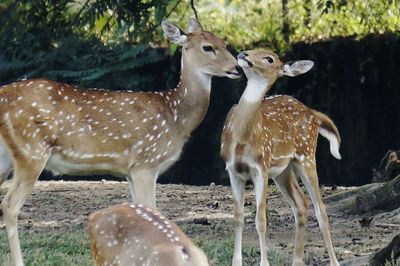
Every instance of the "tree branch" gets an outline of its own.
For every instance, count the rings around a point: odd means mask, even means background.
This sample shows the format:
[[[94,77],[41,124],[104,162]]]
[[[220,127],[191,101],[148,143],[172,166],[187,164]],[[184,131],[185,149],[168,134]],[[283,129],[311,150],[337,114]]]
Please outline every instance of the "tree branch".
[[[89,4],[90,0],[87,0],[82,7],[75,16],[73,20],[71,20],[73,25],[75,25],[78,20],[79,20],[80,16],[88,4]]]
[[[196,20],[198,20],[198,14],[196,9],[194,5],[194,0],[191,0],[190,3],[192,9],[195,15]]]
[[[181,2],[183,0],[178,0],[180,1],[177,1],[175,5],[173,7],[164,18],[165,19],[167,19],[172,13]]]
[[[114,19],[114,12],[112,12],[111,16],[108,18],[106,22],[102,28],[100,32],[100,36],[103,36],[104,30],[105,32],[106,28],[110,29],[110,22],[113,17]]]

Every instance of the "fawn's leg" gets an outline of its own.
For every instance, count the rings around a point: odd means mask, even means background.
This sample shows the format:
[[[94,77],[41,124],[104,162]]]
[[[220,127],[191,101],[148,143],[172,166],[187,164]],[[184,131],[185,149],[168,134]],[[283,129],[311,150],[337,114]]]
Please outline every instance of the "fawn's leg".
[[[311,163],[309,167],[305,167],[299,164],[298,164],[296,168],[296,172],[300,177],[302,181],[305,186],[315,208],[316,214],[320,228],[322,234],[327,248],[330,260],[330,264],[335,266],[339,266],[333,247],[331,239],[329,228],[329,223],[324,204],[323,204],[319,189],[319,184],[318,177],[315,165]]]
[[[235,172],[229,169],[228,170],[233,195],[234,213],[234,234],[235,238],[234,251],[232,262],[232,266],[242,266],[242,234],[244,222],[244,188],[245,184],[243,180],[238,176],[233,173]]]
[[[297,179],[292,170],[289,166],[281,175],[275,178],[275,182],[278,188],[281,192],[286,200],[289,204],[291,208],[295,218],[295,224],[296,228],[295,243],[292,265],[304,265],[303,258],[304,253],[305,237],[305,226],[307,221],[306,217],[308,206],[308,201],[302,190],[299,186]]]
[[[268,266],[269,264],[267,257],[266,248],[266,242],[265,238],[266,230],[266,203],[268,184],[268,174],[259,172],[253,179],[255,187],[256,204],[257,209],[256,216],[256,228],[258,233],[259,239],[260,248],[261,256],[260,266]]]

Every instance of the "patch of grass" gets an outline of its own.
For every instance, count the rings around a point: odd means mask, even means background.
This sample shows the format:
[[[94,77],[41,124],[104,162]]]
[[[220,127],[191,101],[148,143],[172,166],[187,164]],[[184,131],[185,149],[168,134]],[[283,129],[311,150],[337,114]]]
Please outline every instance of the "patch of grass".
[[[90,249],[86,232],[79,230],[75,232],[49,232],[45,233],[25,232],[20,232],[20,237],[23,255],[26,266],[71,266],[69,265],[89,266],[93,265],[90,253]],[[220,266],[230,266],[232,260],[234,245],[234,240],[232,238],[219,240],[198,240],[194,242],[202,249],[203,249],[209,259],[211,265]],[[243,265],[255,265],[259,264],[260,254],[258,246],[243,245]],[[0,230],[0,265],[5,266],[12,266],[11,261],[9,248],[5,230]],[[271,265],[284,265],[291,260],[290,256],[287,252],[281,251],[268,251],[268,259]]]
[[[91,266],[93,263],[91,258],[89,245],[87,235],[84,231],[76,231],[78,232],[58,233],[54,232],[50,233],[21,232],[19,233],[23,255],[26,266],[34,266],[39,265],[43,266],[58,265],[70,265]],[[5,230],[0,230],[0,265],[12,265],[11,260],[7,237]]]
[[[206,254],[208,258],[211,265],[220,266],[230,266],[232,262],[233,253],[234,247],[234,239],[224,239],[219,241],[205,241],[199,240],[195,242]],[[255,265],[259,264],[260,256],[260,252],[258,247],[251,246],[247,245],[243,245],[243,251],[242,249],[243,259],[243,265]],[[281,251],[268,251],[268,258],[270,265],[284,265],[288,263],[291,259],[288,253]]]

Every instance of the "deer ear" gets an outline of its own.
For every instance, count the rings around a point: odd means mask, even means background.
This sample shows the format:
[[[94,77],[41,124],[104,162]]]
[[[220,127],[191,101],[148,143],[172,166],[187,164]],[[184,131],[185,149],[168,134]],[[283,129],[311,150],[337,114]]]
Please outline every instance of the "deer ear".
[[[313,65],[314,67],[314,62],[310,60],[301,60],[290,63],[285,63],[282,67],[281,71],[280,72],[280,76],[282,76],[284,75],[292,77],[300,75],[305,73],[312,69]]]
[[[196,32],[200,32],[203,31],[203,27],[202,26],[199,22],[199,21],[194,18],[191,18],[189,22],[188,29],[188,33]]]
[[[173,42],[181,46],[185,46],[187,42],[187,36],[180,28],[173,24],[165,20],[163,21],[162,22],[162,27],[165,34],[171,42]]]

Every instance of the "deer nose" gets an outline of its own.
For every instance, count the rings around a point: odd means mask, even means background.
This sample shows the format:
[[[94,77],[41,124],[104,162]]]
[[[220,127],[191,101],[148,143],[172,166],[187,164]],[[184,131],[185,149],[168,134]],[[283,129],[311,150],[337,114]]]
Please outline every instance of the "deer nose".
[[[248,54],[244,52],[242,52],[238,54],[237,58],[240,59],[245,59]]]

